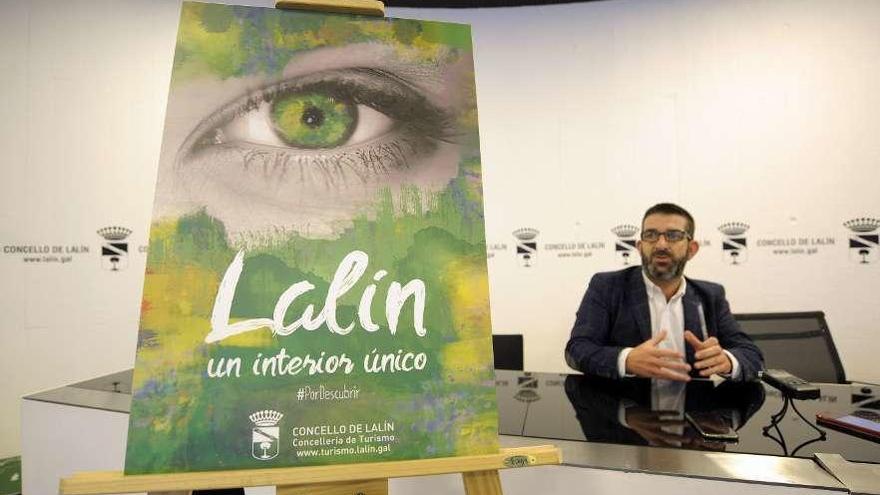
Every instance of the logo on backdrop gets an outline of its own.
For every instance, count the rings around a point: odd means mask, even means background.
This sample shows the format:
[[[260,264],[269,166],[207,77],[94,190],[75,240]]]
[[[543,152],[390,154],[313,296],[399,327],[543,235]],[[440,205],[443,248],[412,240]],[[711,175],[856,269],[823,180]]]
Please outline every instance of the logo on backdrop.
[[[850,255],[850,259],[861,264],[868,264],[877,261],[878,257],[878,248],[880,248],[880,233],[877,232],[880,227],[880,220],[873,218],[856,218],[843,223],[852,233],[849,238]]]
[[[125,239],[133,232],[130,229],[118,226],[108,226],[98,230],[97,233],[106,240],[101,246],[102,260],[102,266],[111,271],[118,271],[128,266],[128,250],[129,244]]]
[[[718,229],[723,235],[722,244],[722,251],[724,260],[731,264],[736,265],[741,264],[746,261],[748,256],[747,247],[747,239],[745,234],[751,226],[742,222],[728,222],[719,226]]]
[[[639,229],[635,225],[627,224],[621,224],[611,229],[611,232],[615,234],[618,238],[615,244],[615,255],[621,260],[623,265],[629,265],[634,259],[638,261],[638,256],[635,255],[637,240],[635,236]]]
[[[256,425],[252,430],[252,455],[255,459],[262,460],[269,460],[274,458],[279,454],[280,434],[280,429],[277,425],[283,417],[282,413],[272,410],[263,410],[250,414],[249,419]]]
[[[516,254],[524,267],[530,267],[535,263],[537,255],[537,243],[536,239],[539,231],[532,228],[521,228],[513,232],[516,242]]]
[[[516,400],[527,403],[539,400],[540,396],[537,391],[538,387],[538,378],[528,374],[523,376],[517,377],[518,390],[514,396]]]

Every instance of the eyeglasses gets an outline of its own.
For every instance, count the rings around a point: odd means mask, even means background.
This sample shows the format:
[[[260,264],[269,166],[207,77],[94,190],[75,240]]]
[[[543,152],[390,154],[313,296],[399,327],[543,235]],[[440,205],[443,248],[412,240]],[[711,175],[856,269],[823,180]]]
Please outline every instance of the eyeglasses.
[[[641,232],[641,241],[652,243],[657,242],[661,236],[665,237],[666,241],[670,243],[676,243],[685,239],[689,239],[690,235],[686,232],[682,230],[668,230],[663,232],[653,229],[648,229]]]

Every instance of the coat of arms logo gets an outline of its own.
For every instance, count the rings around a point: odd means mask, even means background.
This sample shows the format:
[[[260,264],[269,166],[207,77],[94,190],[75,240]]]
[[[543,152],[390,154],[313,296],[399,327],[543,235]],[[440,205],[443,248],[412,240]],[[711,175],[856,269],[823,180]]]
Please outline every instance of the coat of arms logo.
[[[637,240],[635,236],[639,228],[631,224],[621,224],[611,229],[611,232],[615,234],[617,238],[615,245],[615,254],[622,261],[623,265],[629,265],[633,254],[636,250]]]
[[[748,256],[746,233],[750,227],[748,224],[741,222],[728,222],[719,226],[718,229],[723,235],[722,244],[722,251],[724,260],[733,265],[739,265],[746,261]]]
[[[269,460],[274,458],[279,454],[280,433],[280,429],[277,425],[283,417],[282,413],[272,410],[261,410],[250,415],[249,418],[255,425],[252,431],[252,455],[255,459],[262,460]]]
[[[536,260],[537,254],[537,243],[536,238],[539,233],[538,230],[531,228],[522,228],[512,232],[516,240],[516,253],[524,267],[529,267],[533,265]]]
[[[873,218],[856,218],[843,223],[852,233],[849,239],[850,255],[850,259],[861,264],[868,264],[877,261],[878,255],[878,247],[880,247],[880,235],[877,231],[880,226],[880,220]]]
[[[132,230],[124,227],[116,226],[108,226],[98,230],[97,233],[104,238],[105,242],[101,245],[102,265],[105,269],[112,271],[118,271],[127,267],[128,261],[128,242],[124,240],[132,233]]]

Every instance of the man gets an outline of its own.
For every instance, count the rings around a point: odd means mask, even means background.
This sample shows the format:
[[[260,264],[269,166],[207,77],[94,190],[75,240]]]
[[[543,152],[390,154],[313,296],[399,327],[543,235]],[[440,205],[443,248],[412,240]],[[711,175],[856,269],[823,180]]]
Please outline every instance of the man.
[[[589,374],[613,378],[632,376],[689,382],[691,376],[707,377],[717,374],[733,380],[754,380],[763,366],[762,354],[733,318],[722,286],[714,283],[684,278],[685,264],[697,254],[700,245],[694,240],[695,222],[686,210],[672,203],[661,203],[649,208],[643,217],[641,239],[637,244],[643,265],[614,272],[598,273],[591,280],[578,312],[566,350],[566,361],[574,368]]]

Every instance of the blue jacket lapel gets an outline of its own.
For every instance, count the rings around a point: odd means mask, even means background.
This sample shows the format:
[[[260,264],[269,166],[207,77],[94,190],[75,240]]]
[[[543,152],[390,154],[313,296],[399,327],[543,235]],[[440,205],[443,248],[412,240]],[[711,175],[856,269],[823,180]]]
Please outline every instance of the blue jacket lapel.
[[[707,329],[703,328],[702,322],[700,316],[699,309],[701,302],[692,284],[688,284],[684,295],[682,299],[683,304],[684,322],[684,330],[690,330],[699,340],[705,340],[707,337],[706,333]],[[694,350],[690,344],[685,341],[686,361],[690,363],[694,363]]]
[[[636,270],[632,270],[629,283],[629,289],[628,293],[631,298],[630,303],[630,310],[634,319],[637,323],[642,343],[652,337],[652,328],[650,318],[650,309],[648,303],[647,293],[641,269]]]

